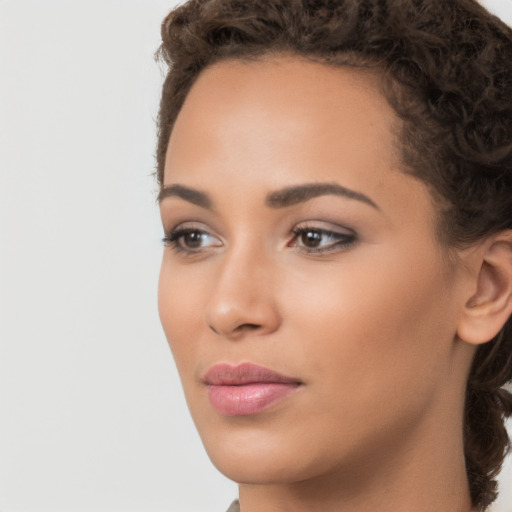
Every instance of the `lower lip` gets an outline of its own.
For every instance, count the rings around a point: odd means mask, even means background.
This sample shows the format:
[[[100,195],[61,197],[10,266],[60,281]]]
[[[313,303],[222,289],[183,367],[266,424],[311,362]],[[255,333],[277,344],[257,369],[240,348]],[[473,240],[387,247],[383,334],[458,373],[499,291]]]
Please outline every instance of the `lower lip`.
[[[214,408],[223,415],[232,416],[243,416],[256,414],[263,411],[269,407],[297,390],[300,384],[276,383],[266,383],[254,383],[243,385],[210,385],[208,388],[209,394],[209,398]]]

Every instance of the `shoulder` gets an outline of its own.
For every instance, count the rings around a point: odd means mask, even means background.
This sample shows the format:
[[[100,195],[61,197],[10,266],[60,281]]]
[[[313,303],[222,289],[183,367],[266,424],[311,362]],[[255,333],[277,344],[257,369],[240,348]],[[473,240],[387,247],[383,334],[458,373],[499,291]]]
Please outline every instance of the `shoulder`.
[[[227,511],[225,512],[240,512],[239,503],[238,499],[237,501],[236,499],[231,505]]]

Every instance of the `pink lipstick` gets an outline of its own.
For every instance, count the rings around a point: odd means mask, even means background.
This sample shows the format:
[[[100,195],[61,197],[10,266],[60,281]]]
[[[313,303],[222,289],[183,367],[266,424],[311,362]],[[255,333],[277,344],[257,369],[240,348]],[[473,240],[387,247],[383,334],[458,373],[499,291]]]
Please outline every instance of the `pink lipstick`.
[[[208,394],[213,407],[222,414],[230,416],[240,416],[256,414],[268,408],[273,404],[294,392],[302,384],[299,380],[282,375],[270,369],[249,363],[243,363],[238,365],[218,364],[209,369],[202,380],[208,387]]]

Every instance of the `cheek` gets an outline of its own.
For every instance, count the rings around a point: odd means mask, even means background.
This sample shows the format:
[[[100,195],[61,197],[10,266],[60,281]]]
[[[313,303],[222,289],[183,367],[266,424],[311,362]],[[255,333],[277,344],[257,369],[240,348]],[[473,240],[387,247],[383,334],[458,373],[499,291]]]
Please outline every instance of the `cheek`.
[[[307,294],[304,280],[295,279],[293,308],[286,316],[292,318],[302,342],[300,355],[312,380],[319,374],[329,389],[358,389],[359,399],[366,396],[369,401],[385,387],[400,394],[405,385],[423,387],[439,380],[435,374],[445,370],[442,365],[447,363],[451,340],[455,332],[450,308],[449,289],[446,285],[438,255],[433,252],[415,255],[412,260],[396,253],[381,251],[378,258],[373,254],[361,252],[347,258],[340,264],[321,275],[309,276]],[[283,304],[290,301],[282,298]]]
[[[197,290],[196,280],[186,280],[184,274],[179,272],[167,261],[166,254],[164,253],[159,279],[158,296],[158,308],[161,322],[168,342],[172,351],[178,369],[181,374],[187,360],[193,357],[194,349],[194,341],[197,337],[198,320],[203,318],[200,299],[201,295]]]

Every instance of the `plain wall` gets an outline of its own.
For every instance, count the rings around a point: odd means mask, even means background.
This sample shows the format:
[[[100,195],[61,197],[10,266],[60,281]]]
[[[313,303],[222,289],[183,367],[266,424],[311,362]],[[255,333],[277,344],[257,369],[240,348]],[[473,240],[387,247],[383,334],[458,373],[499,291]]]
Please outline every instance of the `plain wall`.
[[[155,512],[224,511],[236,494],[236,487],[215,470],[206,457],[187,411],[171,355],[157,317],[156,288],[162,245],[154,183],[155,120],[162,74],[152,55],[159,43],[159,26],[164,15],[176,2],[169,0],[0,0],[0,510],[4,512]],[[509,460],[501,481],[504,493],[495,511],[512,512],[512,465]],[[512,0],[491,2],[512,22]]]

